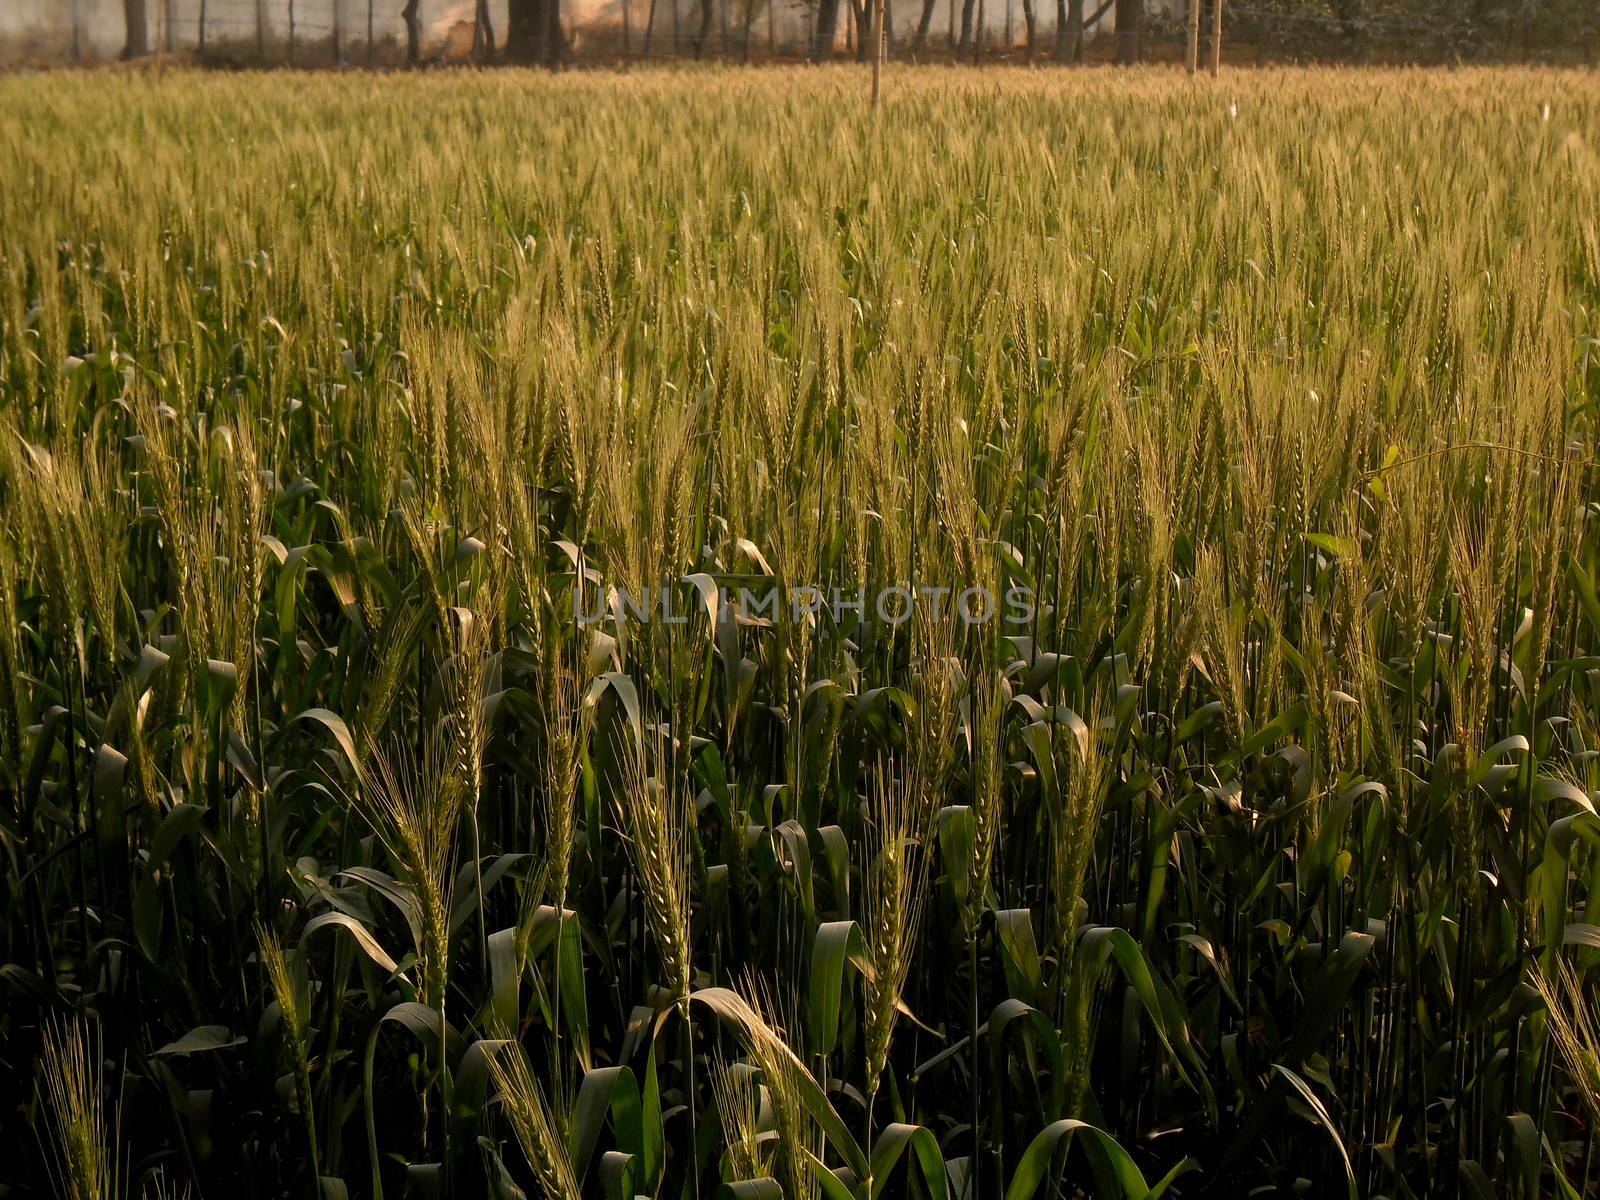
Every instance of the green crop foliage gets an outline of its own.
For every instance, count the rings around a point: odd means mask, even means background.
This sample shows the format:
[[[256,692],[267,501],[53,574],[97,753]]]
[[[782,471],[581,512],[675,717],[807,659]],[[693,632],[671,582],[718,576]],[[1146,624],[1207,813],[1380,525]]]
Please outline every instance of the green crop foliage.
[[[6,1179],[18,1195],[735,1198],[1594,1195],[1600,931],[1600,560],[1596,464],[1600,395],[1600,85],[1592,74],[1527,71],[1152,73],[889,71],[876,117],[857,68],[754,73],[76,74],[0,78],[0,1043]],[[1029,600],[979,621],[956,600],[974,588]],[[890,588],[917,589],[904,622],[873,603]]]

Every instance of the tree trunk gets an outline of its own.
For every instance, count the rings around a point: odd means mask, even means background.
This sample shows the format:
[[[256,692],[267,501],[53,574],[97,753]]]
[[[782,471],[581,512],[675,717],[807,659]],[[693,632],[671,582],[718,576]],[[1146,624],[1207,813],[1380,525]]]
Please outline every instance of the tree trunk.
[[[487,62],[492,58],[495,48],[493,27],[487,0],[477,0],[474,12],[472,61],[481,64]]]
[[[913,60],[920,58],[926,44],[934,8],[936,0],[923,0],[921,12],[911,47],[911,56]]]
[[[958,45],[958,49],[965,49],[971,44],[973,27],[974,12],[976,0],[963,0],[960,34]]]
[[[545,64],[552,70],[556,70],[560,67],[565,56],[566,44],[561,19],[561,0],[544,0],[548,25],[545,42]]]
[[[1138,63],[1142,57],[1142,44],[1144,0],[1116,0],[1115,17],[1117,40],[1117,64],[1130,65]]]
[[[1034,0],[1023,0],[1023,11],[1025,30],[1025,63],[1030,66],[1034,63],[1036,48],[1036,20],[1034,4]]]
[[[413,67],[419,63],[421,36],[419,12],[419,0],[408,0],[401,14],[405,25],[407,45],[407,65]],[[516,5],[516,0],[512,0],[513,10]]]
[[[1058,31],[1056,51],[1056,60],[1063,63],[1081,63],[1084,35],[1084,12],[1085,0],[1065,0],[1065,26],[1062,28],[1062,0],[1058,0]]]
[[[694,56],[696,60],[703,59],[707,47],[715,14],[714,9],[714,0],[700,0],[701,17],[699,28],[694,40]]]
[[[856,37],[855,53],[858,62],[865,63],[869,62],[872,54],[873,28],[873,18],[870,0],[851,0],[855,23]]]
[[[560,22],[559,0],[508,0],[508,20],[504,51],[507,60],[522,63],[543,63],[553,68],[559,66],[564,46]]]
[[[810,56],[814,61],[825,62],[832,58],[836,38],[839,7],[839,0],[819,0],[815,29]]]
[[[542,0],[508,0],[507,12],[508,18],[505,52],[508,59],[521,63],[537,62],[541,56],[546,23]],[[413,11],[418,0],[409,0],[407,12]],[[410,31],[412,17],[408,19],[408,38]]]
[[[143,56],[148,53],[148,38],[145,0],[124,0],[125,40],[121,56],[125,60]]]

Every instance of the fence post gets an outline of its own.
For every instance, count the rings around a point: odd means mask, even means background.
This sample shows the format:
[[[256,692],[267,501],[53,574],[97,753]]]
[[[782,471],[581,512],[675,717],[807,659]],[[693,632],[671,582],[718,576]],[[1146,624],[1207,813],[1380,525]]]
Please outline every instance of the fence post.
[[[872,108],[876,111],[879,102],[881,83],[881,72],[884,53],[884,10],[885,0],[874,0],[872,29],[873,45],[873,56],[871,102]]]

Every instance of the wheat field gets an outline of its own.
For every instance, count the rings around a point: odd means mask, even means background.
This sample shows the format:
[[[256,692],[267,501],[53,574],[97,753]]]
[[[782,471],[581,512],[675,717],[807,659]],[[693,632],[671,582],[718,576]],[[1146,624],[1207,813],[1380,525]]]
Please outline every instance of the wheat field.
[[[1600,500],[1600,78],[1552,71],[1064,72],[888,69],[875,116],[863,68],[374,75],[79,73],[0,77],[0,1060],[12,1194],[112,1197],[443,1196],[841,1200],[1261,1195],[1587,1197],[1599,1186]]]

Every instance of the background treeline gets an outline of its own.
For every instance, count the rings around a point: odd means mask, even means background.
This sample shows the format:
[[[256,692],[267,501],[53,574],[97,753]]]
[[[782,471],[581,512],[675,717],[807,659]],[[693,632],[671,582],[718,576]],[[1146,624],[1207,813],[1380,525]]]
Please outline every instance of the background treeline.
[[[1600,61],[1600,5],[1587,0],[1249,0],[1236,4],[1228,0],[1224,20],[1228,35],[1249,47],[1260,59],[1352,62],[1553,61]]]
[[[397,0],[69,0],[63,5],[0,13],[0,61],[63,62],[173,54],[215,65],[391,66],[459,62],[563,65],[706,59],[748,62],[867,58],[872,0]],[[1600,4],[1580,0],[1223,0],[1224,58],[1235,64],[1278,62],[1407,63],[1600,62]],[[921,62],[1167,62],[1183,56],[1188,8],[1183,0],[886,0],[886,52],[891,59]],[[1201,40],[1208,56],[1214,13],[1211,0],[1201,0]]]

